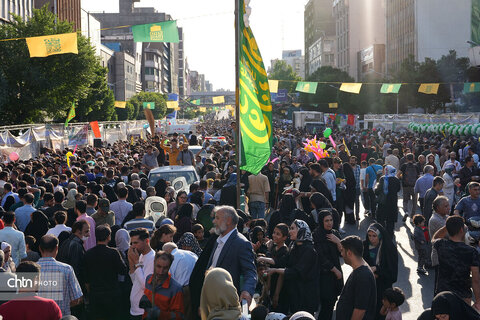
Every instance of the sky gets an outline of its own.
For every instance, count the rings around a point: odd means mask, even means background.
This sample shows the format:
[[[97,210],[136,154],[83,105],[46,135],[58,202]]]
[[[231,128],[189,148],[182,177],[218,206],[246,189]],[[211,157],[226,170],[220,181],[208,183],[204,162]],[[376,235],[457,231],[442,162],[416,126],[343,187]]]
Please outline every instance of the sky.
[[[234,0],[165,0],[161,1],[147,0],[140,0],[134,7],[155,7],[158,11],[167,13],[177,20],[178,27],[183,27],[185,52],[190,69],[205,74],[206,79],[212,83],[214,90],[223,88],[233,90],[235,85]],[[250,5],[252,12],[250,18],[250,25],[255,36],[265,64],[265,69],[269,68],[271,59],[281,58],[282,50],[288,50],[301,49],[304,55],[304,7],[308,0],[251,0]],[[118,12],[118,0],[82,0],[82,9],[93,12]]]

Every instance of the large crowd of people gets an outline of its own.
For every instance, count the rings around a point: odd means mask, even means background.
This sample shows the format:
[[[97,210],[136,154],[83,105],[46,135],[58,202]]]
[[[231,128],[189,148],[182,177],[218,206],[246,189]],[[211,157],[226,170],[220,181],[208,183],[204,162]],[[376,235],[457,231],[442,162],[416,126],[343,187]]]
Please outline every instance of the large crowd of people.
[[[0,294],[0,314],[5,319],[118,319],[285,320],[402,319],[401,306],[408,297],[396,286],[399,263],[395,231],[400,223],[412,226],[412,252],[418,261],[418,277],[435,274],[434,298],[431,305],[417,319],[480,319],[480,197],[479,141],[475,138],[413,133],[333,128],[332,141],[323,139],[329,156],[318,160],[304,148],[304,142],[316,135],[283,123],[274,123],[272,155],[259,174],[254,175],[237,169],[235,158],[235,122],[208,119],[187,135],[159,135],[142,140],[119,141],[101,148],[79,147],[67,162],[67,150],[42,149],[39,157],[0,164]],[[149,172],[158,166],[193,166],[200,179],[185,190],[175,190],[168,178],[149,182]],[[146,198],[163,197],[168,207],[160,220],[146,215]],[[345,225],[358,225],[365,220],[368,226],[364,238],[348,234]],[[9,280],[28,276],[32,285],[11,288]],[[245,197],[237,204],[237,180]],[[352,273],[344,277],[342,264],[351,265]],[[198,154],[188,150],[191,145],[203,146]]]

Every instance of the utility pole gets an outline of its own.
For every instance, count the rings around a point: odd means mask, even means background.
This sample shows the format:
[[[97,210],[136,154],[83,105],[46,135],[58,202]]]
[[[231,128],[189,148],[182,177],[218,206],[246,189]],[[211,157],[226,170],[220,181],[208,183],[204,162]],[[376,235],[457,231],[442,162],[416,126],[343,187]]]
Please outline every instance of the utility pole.
[[[237,176],[236,192],[236,196],[237,208],[240,208],[240,199],[241,189],[240,178],[241,146],[240,121],[240,108],[239,85],[239,76],[240,68],[239,64],[240,36],[240,19],[243,18],[243,11],[240,7],[240,0],[234,0],[235,4],[235,73],[236,77],[235,82],[236,83],[235,90],[235,97],[236,101],[235,106],[236,106],[235,111],[235,130],[234,134],[236,138],[236,160],[237,168],[236,172]]]

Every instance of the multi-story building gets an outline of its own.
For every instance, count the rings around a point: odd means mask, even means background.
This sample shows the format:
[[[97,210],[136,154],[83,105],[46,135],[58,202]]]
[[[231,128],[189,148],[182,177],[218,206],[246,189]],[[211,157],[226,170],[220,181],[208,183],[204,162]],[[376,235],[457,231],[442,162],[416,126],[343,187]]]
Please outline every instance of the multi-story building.
[[[304,14],[304,33],[305,45],[304,49],[305,55],[305,76],[307,77],[322,66],[330,66],[335,65],[335,47],[334,43],[336,31],[335,28],[335,20],[332,13],[333,0],[309,0],[305,7]]]
[[[40,8],[47,4],[50,11],[56,14],[59,20],[64,21],[68,21],[73,23],[73,27],[75,31],[81,29],[81,0],[34,0],[35,8],[39,9]]]
[[[112,28],[108,30],[102,30],[101,36],[102,42],[110,48],[115,47],[114,51],[123,51],[135,57],[141,62],[143,56],[147,53],[146,49],[158,50],[161,61],[157,61],[159,68],[157,85],[149,83],[147,89],[147,83],[144,83],[140,86],[145,90],[155,90],[162,93],[179,93],[178,75],[175,73],[179,68],[178,58],[177,56],[181,51],[176,47],[180,44],[160,42],[144,43],[142,51],[136,51],[131,28],[113,28],[122,25],[134,25],[151,23],[172,20],[172,17],[168,14],[159,12],[153,8],[134,8],[133,4],[140,0],[119,0],[119,13],[93,13],[92,15],[100,21],[103,28]],[[150,70],[141,70],[141,80],[144,80]],[[147,52],[154,53],[157,51]],[[146,67],[141,65],[143,69]]]
[[[0,0],[0,24],[8,23],[12,21],[13,18],[12,13],[20,16],[24,20],[26,20],[33,15],[34,1],[32,0]]]
[[[101,30],[100,32],[101,26],[100,22],[88,12],[82,8],[81,13],[81,34],[90,39],[90,43],[95,49],[96,55],[98,56],[100,55],[101,35]]]
[[[177,67],[175,71],[178,76],[178,81],[179,95],[183,98],[186,94],[186,80],[187,82],[186,73],[186,60],[184,48],[184,37],[183,28],[178,27],[179,33],[179,43],[177,47],[178,49],[178,54],[176,55],[178,58],[178,62]]]
[[[358,60],[358,54],[363,51],[375,45],[384,45],[386,40],[385,33],[385,0],[364,0],[360,1],[350,0],[334,0],[333,5],[333,14],[335,19],[336,29],[336,66],[357,80],[361,80],[362,68]],[[374,56],[378,59],[373,61],[373,65],[384,64],[385,57]],[[385,67],[382,65],[380,73],[384,73]]]
[[[115,78],[116,82],[113,84],[115,96],[116,100],[122,101],[126,101],[136,94],[136,82],[137,78],[135,69],[136,61],[135,57],[130,55],[125,52],[114,52],[115,60]]]
[[[109,88],[115,92],[115,85],[114,85],[116,81],[115,72],[115,51],[112,50],[105,46],[101,44],[99,45],[100,53],[99,55],[100,59],[101,66],[107,68],[107,83]],[[118,100],[120,99],[115,99]]]
[[[303,55],[301,50],[286,50],[282,51],[282,60],[292,67],[293,71],[303,79],[305,78],[305,59]]]
[[[458,57],[467,57],[469,45],[465,42],[471,39],[472,19],[472,0],[386,0],[386,54],[387,74],[395,72],[401,65],[403,61],[411,56],[418,62],[422,62],[427,58],[438,59],[449,53],[449,50],[456,50]]]

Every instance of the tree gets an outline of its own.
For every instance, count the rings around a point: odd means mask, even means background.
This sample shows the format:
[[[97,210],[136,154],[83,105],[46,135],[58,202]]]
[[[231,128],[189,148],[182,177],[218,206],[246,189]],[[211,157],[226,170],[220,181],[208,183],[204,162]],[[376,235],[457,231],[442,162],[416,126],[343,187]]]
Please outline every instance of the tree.
[[[159,93],[151,92],[144,92],[142,91],[128,100],[126,108],[133,111],[129,119],[145,119],[143,108],[143,102],[155,102],[155,109],[151,110],[155,119],[161,119],[165,117],[166,111],[166,104],[164,95]],[[122,110],[121,108],[116,110]]]
[[[279,81],[278,89],[288,89],[288,92],[291,93],[295,91],[296,86],[296,82],[303,79],[295,73],[292,67],[282,60],[277,60],[274,64],[268,76],[269,80],[285,80],[283,81]]]
[[[95,72],[96,77],[94,82],[92,84],[87,97],[79,100],[76,109],[76,117],[77,121],[106,121],[117,120],[117,116],[114,105],[115,101],[113,92],[107,85],[106,79],[107,69],[97,64]]]
[[[96,79],[95,68],[99,64],[94,52],[87,38],[78,33],[78,54],[62,54],[39,58],[30,58],[25,39],[0,42],[0,70],[6,81],[6,99],[0,106],[0,118],[7,124],[28,123],[50,119],[65,119],[72,102],[87,98],[90,91],[90,86]],[[11,24],[0,25],[0,39],[21,38],[73,32],[72,24],[61,20],[55,25],[55,15],[49,11],[46,4],[42,9],[34,10],[31,18],[25,21],[20,17],[15,15]]]

